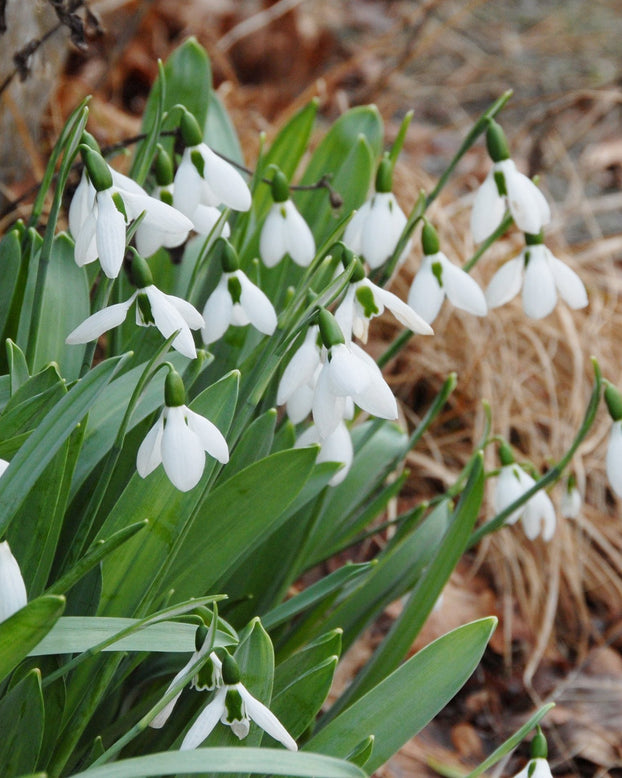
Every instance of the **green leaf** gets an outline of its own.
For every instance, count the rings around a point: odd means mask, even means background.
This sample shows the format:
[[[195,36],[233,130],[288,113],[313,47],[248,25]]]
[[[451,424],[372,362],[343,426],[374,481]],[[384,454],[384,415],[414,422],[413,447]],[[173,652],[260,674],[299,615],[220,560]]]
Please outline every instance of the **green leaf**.
[[[8,339],[6,343],[7,356],[11,386],[11,396],[13,396],[22,385],[28,381],[30,374],[26,358],[22,350],[12,340]]]
[[[0,267],[2,267],[2,283],[0,287],[0,334],[4,333],[9,317],[13,297],[17,288],[21,263],[21,248],[19,235],[16,229],[12,229],[7,232],[0,242]]]
[[[366,773],[351,763],[316,754],[294,753],[279,749],[237,748],[206,748],[193,751],[173,751],[129,759],[75,773],[69,778],[148,778],[152,776],[171,775],[182,773],[193,774],[204,774],[207,766],[214,773],[245,773],[296,776],[303,778],[366,778]]]
[[[233,124],[218,96],[211,89],[208,94],[208,107],[204,133],[205,142],[215,151],[240,164],[245,164],[239,140]]]
[[[245,467],[269,455],[272,445],[277,416],[276,409],[269,409],[250,424],[245,430],[235,447],[228,465],[223,470],[219,480],[219,484],[223,483]]]
[[[65,604],[64,597],[52,595],[45,595],[32,601],[0,624],[0,681],[4,679],[29,653],[43,638],[54,625],[64,610]]]
[[[320,710],[330,691],[339,657],[333,655],[299,676],[289,685],[274,697],[270,706],[272,711],[295,739],[301,736],[313,723],[317,714]]]
[[[139,184],[143,185],[150,168],[160,136],[165,107],[166,81],[162,62],[158,59],[158,76],[151,90],[145,110],[145,116],[148,108],[150,115],[148,125],[143,118],[143,126],[146,132],[146,137],[136,148],[135,155],[128,175]]]
[[[0,701],[0,731],[3,735],[0,739],[0,762],[3,778],[11,778],[31,771],[35,768],[42,740],[44,724],[44,709],[41,685],[41,672],[37,669],[33,669],[10,690]]]
[[[293,654],[283,661],[278,661],[277,665],[273,692],[275,696],[280,694],[289,686],[296,682],[296,679],[309,672],[332,656],[341,656],[343,630],[337,628],[321,635],[302,649]]]
[[[368,735],[375,735],[374,749],[365,767],[371,773],[385,763],[405,742],[416,734],[447,704],[468,679],[479,662],[496,624],[496,619],[491,617],[470,623],[443,636],[419,652],[326,726],[305,745],[305,749],[345,757]]]

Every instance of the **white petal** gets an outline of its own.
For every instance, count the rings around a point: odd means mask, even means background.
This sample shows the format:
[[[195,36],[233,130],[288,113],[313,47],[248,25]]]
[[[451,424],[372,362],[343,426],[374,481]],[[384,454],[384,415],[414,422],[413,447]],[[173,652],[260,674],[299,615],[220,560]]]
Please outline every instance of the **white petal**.
[[[68,219],[70,234],[76,239],[82,226],[86,220],[93,207],[96,191],[94,187],[90,182],[86,173],[86,169],[83,169],[80,181],[75,191],[69,208]]]
[[[220,462],[224,464],[229,461],[229,452],[227,443],[224,437],[218,428],[212,422],[188,408],[186,411],[186,417],[188,425],[191,431],[197,435],[205,451]]]
[[[350,283],[343,300],[335,311],[335,318],[347,342],[351,340],[354,333],[355,323],[355,299],[356,285]]]
[[[348,473],[352,463],[354,455],[352,441],[349,431],[344,423],[339,423],[333,432],[327,437],[321,441],[321,449],[317,459],[317,463],[324,462],[341,462],[344,466],[329,480],[329,485],[335,486],[342,482]]]
[[[371,379],[366,363],[362,361],[354,350],[343,344],[337,344],[330,349],[330,360],[328,364],[328,370],[331,388],[334,394],[341,396],[353,395],[365,389],[369,383]]]
[[[181,689],[149,723],[150,728],[159,729],[164,725],[170,716],[183,690]],[[163,696],[164,698],[182,678],[192,666],[201,657],[201,652],[194,651],[190,659],[174,677],[167,688]]]
[[[289,254],[295,263],[303,267],[307,267],[314,258],[316,249],[313,235],[307,223],[290,200],[282,204],[286,210],[285,239],[286,249]]]
[[[497,271],[492,278],[485,293],[485,298],[489,309],[495,308],[503,305],[513,299],[520,290],[523,282],[524,257],[522,253],[519,256],[503,264]]]
[[[316,385],[312,409],[313,419],[321,436],[326,437],[332,432],[343,418],[345,409],[345,401],[344,397],[335,395],[331,388],[331,380],[328,365],[325,363],[320,372]]]
[[[212,293],[206,302],[203,312],[203,316],[205,324],[201,331],[202,336],[204,343],[209,344],[218,340],[222,337],[230,325],[233,311],[233,303],[227,286],[228,276],[226,273],[219,282],[216,288]]]
[[[223,685],[216,693],[212,701],[205,707],[187,733],[180,747],[180,750],[189,750],[196,749],[210,734],[218,722],[225,710],[225,699],[227,687]]]
[[[617,496],[622,498],[622,421],[615,421],[612,426],[609,438],[606,459],[606,470],[609,483],[612,489]]]
[[[538,491],[528,502],[522,517],[522,522],[525,533],[528,539],[532,540],[541,535],[543,540],[548,542],[553,537],[556,525],[556,517],[554,507],[548,495],[543,491]]]
[[[413,307],[403,301],[394,294],[382,288],[378,287],[365,279],[366,284],[373,288],[374,297],[377,303],[379,302],[391,312],[399,322],[413,332],[420,334],[429,335],[433,335],[433,330],[425,319],[415,311]]]
[[[516,224],[521,231],[532,234],[538,234],[541,230],[550,220],[550,209],[545,197],[539,189],[529,178],[518,171],[512,160],[505,160],[495,166],[502,171],[505,179],[509,209]]]
[[[250,280],[241,270],[234,271],[241,285],[240,303],[251,324],[263,334],[270,335],[275,331],[277,324],[277,318],[276,313],[268,297],[254,284]]]
[[[576,486],[569,489],[571,490],[565,489],[561,499],[561,514],[566,518],[574,519],[578,518],[581,512],[582,504],[582,497],[580,492]]]
[[[193,305],[182,298],[175,296],[162,293],[166,300],[175,308],[185,321],[189,327],[189,328],[194,330],[202,328],[204,325],[204,321],[203,317]]]
[[[474,315],[483,316],[487,314],[487,307],[485,295],[475,280],[467,273],[452,263],[445,257],[442,263],[443,271],[443,285],[448,298],[453,305]]]
[[[496,483],[493,498],[493,503],[496,514],[504,510],[516,500],[535,483],[531,477],[527,474],[517,464],[511,464],[502,467],[499,477]],[[524,506],[522,506],[510,514],[506,521],[507,524],[513,524],[519,519],[524,510]]]
[[[209,235],[217,222],[221,215],[221,211],[214,206],[211,206],[199,204],[196,208],[192,215],[192,220],[195,230],[200,234],[205,235]],[[221,235],[228,238],[230,232],[229,225],[225,222],[223,225]]]
[[[137,455],[137,471],[141,477],[145,478],[154,470],[158,467],[162,460],[161,449],[162,436],[164,427],[163,420],[163,413],[147,434],[140,446]]]
[[[352,393],[352,399],[362,409],[373,415],[387,419],[396,419],[398,415],[397,408],[397,403],[391,390],[384,378],[380,369],[376,363],[368,354],[355,344],[352,344],[352,352],[361,362],[365,363],[370,379],[368,384],[362,392]]]
[[[144,210],[145,214],[142,223],[168,235],[177,235],[189,232],[193,227],[192,221],[179,210],[159,199],[150,196],[145,193],[141,195],[130,193],[123,193],[123,198],[129,218],[137,218]]]
[[[4,541],[0,545],[0,623],[7,619],[27,604],[27,596],[24,581],[17,561],[11,551],[8,542]]]
[[[392,193],[376,193],[372,199],[369,216],[364,225],[361,241],[362,245],[361,254],[372,269],[379,267],[391,256],[407,221],[405,215],[397,203]]]
[[[297,744],[289,734],[285,728],[274,714],[262,703],[252,696],[242,684],[237,684],[237,688],[244,703],[249,717],[262,729],[269,735],[290,750],[297,751]]]
[[[185,417],[186,409],[184,405],[166,408],[166,416],[161,448],[163,466],[168,477],[175,487],[181,491],[186,492],[193,488],[199,481],[203,473],[205,462],[205,453],[201,442],[196,434],[191,431],[186,423]]]
[[[285,235],[285,218],[281,211],[283,203],[276,203],[272,205],[264,223],[260,236],[259,252],[263,262],[268,267],[274,267],[282,260],[287,251]]]
[[[177,330],[181,330],[171,344],[177,351],[191,359],[196,358],[196,349],[191,331],[186,320],[178,310],[178,306],[171,303],[169,297],[154,286],[150,285],[141,291],[147,295],[150,305],[155,325],[165,339],[171,336]]]
[[[108,164],[108,167],[112,176],[113,183],[116,188],[123,190],[127,192],[146,196],[146,192],[139,184],[129,177],[117,171]]]
[[[475,242],[479,243],[486,239],[495,231],[502,221],[505,211],[505,201],[499,194],[494,177],[494,170],[491,170],[478,190],[476,194],[471,214],[470,227]]]
[[[432,263],[429,256],[425,256],[419,270],[415,276],[408,295],[408,304],[425,322],[430,323],[434,321],[439,312],[445,297],[445,291],[439,284],[432,271]]]
[[[306,418],[312,410],[315,391],[315,385],[302,385],[290,396],[286,403],[286,410],[288,417],[293,424],[298,424]]]
[[[174,178],[173,201],[174,207],[191,219],[201,199],[202,179],[192,161],[191,156],[192,148],[188,147],[184,151],[182,158]]]
[[[96,195],[98,210],[96,232],[96,241],[99,260],[102,268],[107,277],[116,279],[121,268],[125,252],[126,244],[125,217],[117,208],[112,198],[112,190],[104,190]]]
[[[95,205],[82,224],[76,237],[76,241],[74,251],[74,256],[76,264],[81,267],[96,260],[98,255],[97,250],[96,238],[97,218],[97,210]]]
[[[320,362],[320,356],[316,341],[318,326],[313,326],[308,331],[304,341],[294,354],[284,371],[279,384],[276,401],[277,405],[281,405],[288,401],[299,388],[312,380]]]
[[[205,163],[204,174],[205,179],[214,193],[223,204],[237,211],[248,211],[251,205],[251,195],[247,185],[238,171],[230,164],[218,156],[205,144],[200,144],[198,148],[203,157]]]
[[[522,295],[524,312],[531,318],[538,319],[545,317],[553,311],[557,300],[557,293],[554,278],[546,258],[547,250],[543,245],[529,246],[526,250],[530,255],[525,270]]]
[[[563,300],[573,309],[580,309],[588,305],[588,299],[585,287],[581,279],[570,267],[547,251],[547,259],[558,291]]]
[[[319,444],[320,442],[320,437],[319,432],[315,424],[311,424],[296,440],[294,448],[301,448]]]
[[[135,292],[127,301],[109,306],[97,312],[89,317],[71,332],[64,341],[68,344],[76,344],[87,343],[97,339],[105,332],[118,326],[125,320],[128,311],[136,296]]]

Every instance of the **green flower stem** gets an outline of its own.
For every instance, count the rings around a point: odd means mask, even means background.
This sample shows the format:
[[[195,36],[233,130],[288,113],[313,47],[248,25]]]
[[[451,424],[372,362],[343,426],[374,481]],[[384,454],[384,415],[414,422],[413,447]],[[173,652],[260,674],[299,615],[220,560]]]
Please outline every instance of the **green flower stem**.
[[[402,149],[406,136],[409,127],[415,111],[411,110],[405,114],[394,142],[389,153],[389,158],[393,166],[394,165]]]
[[[387,263],[382,269],[376,282],[381,286],[385,286],[392,276],[399,260],[408,242],[418,223],[423,216],[427,207],[427,203],[425,193],[421,191],[418,199],[408,217],[407,222],[394,251]]]
[[[559,462],[554,466],[527,491],[488,522],[481,526],[471,534],[468,549],[477,544],[484,536],[501,528],[512,513],[524,504],[540,490],[553,483],[559,479],[570,462],[575,452],[593,425],[600,402],[602,391],[602,376],[600,368],[596,359],[592,358],[595,375],[595,381],[590,399],[586,411],[583,422],[569,449]]]
[[[215,243],[221,235],[223,226],[230,214],[230,209],[224,209],[205,240],[194,266],[185,296],[187,300],[192,301],[197,283]]]
[[[466,272],[469,272],[476,265],[479,260],[492,244],[502,236],[503,236],[512,224],[514,220],[509,212],[504,218],[499,226],[480,246],[474,254],[465,264],[462,269]]]
[[[111,292],[113,280],[99,272],[99,281],[94,300],[92,314],[107,307]],[[92,341],[86,344],[83,360],[80,372],[80,378],[84,377],[91,369],[94,356],[97,345],[97,341]]]

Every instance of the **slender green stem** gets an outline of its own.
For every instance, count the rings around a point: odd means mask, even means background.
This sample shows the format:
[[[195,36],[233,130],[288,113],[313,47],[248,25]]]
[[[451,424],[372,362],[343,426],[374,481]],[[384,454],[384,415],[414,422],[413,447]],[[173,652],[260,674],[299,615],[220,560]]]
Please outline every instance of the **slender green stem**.
[[[476,265],[479,260],[492,244],[502,236],[503,236],[512,224],[514,220],[509,212],[504,218],[498,228],[483,242],[479,248],[465,264],[462,269],[466,272],[469,272]]]
[[[100,273],[100,278],[93,303],[93,313],[103,309],[108,305],[113,281]],[[80,372],[80,378],[84,377],[91,369],[93,360],[97,346],[97,341],[94,340],[86,344],[83,360]]]

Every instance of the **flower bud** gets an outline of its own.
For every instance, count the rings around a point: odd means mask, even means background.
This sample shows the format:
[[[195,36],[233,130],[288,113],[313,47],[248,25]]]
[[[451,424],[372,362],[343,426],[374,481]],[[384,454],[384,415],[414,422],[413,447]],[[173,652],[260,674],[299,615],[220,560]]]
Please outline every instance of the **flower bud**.
[[[537,732],[537,733],[531,742],[531,758],[534,759],[539,758],[546,759],[548,755],[548,748],[546,739],[539,726]]]
[[[508,443],[506,441],[502,441],[499,446],[498,452],[501,463],[504,466],[510,465],[514,463],[515,459],[513,455],[512,450]]]
[[[224,684],[229,685],[234,685],[240,682],[240,673],[238,665],[235,659],[227,652],[223,654],[222,665],[222,676]]]
[[[220,259],[223,272],[230,273],[237,271],[240,267],[239,259],[236,250],[230,242],[223,238],[219,238],[218,243],[218,247],[221,253]]]
[[[618,389],[614,385],[607,381],[605,381],[605,387],[604,396],[608,411],[613,421],[619,421],[622,417],[622,395]]]
[[[180,127],[183,143],[187,146],[197,146],[203,142],[203,135],[197,119],[187,110],[185,110],[182,115],[180,122]]]
[[[155,173],[156,181],[159,186],[168,186],[173,182],[174,174],[172,161],[170,156],[162,146],[158,143],[155,164]]]
[[[271,183],[271,191],[272,197],[275,203],[286,202],[289,198],[289,185],[287,179],[281,170],[275,167],[273,177]]]
[[[436,229],[425,219],[421,237],[423,254],[429,256],[436,254],[440,251],[440,243]]]
[[[390,193],[392,190],[392,163],[388,156],[384,156],[380,163],[377,170],[375,182],[375,191],[381,193]]]
[[[131,274],[132,283],[140,290],[153,285],[153,277],[147,261],[142,257],[133,249],[131,249],[132,253]]]
[[[183,381],[179,373],[171,367],[165,379],[165,405],[168,407],[185,406],[185,389]]]
[[[113,184],[112,175],[108,166],[101,154],[86,145],[81,145],[80,149],[89,177],[95,188],[98,192],[106,190],[111,188]]]
[[[320,308],[318,315],[318,322],[321,336],[324,346],[328,349],[335,345],[345,343],[345,339],[341,330],[334,316],[324,308]]]
[[[486,141],[488,152],[493,162],[500,162],[510,158],[509,150],[506,138],[501,126],[495,121],[491,119],[488,124],[486,135]]]

